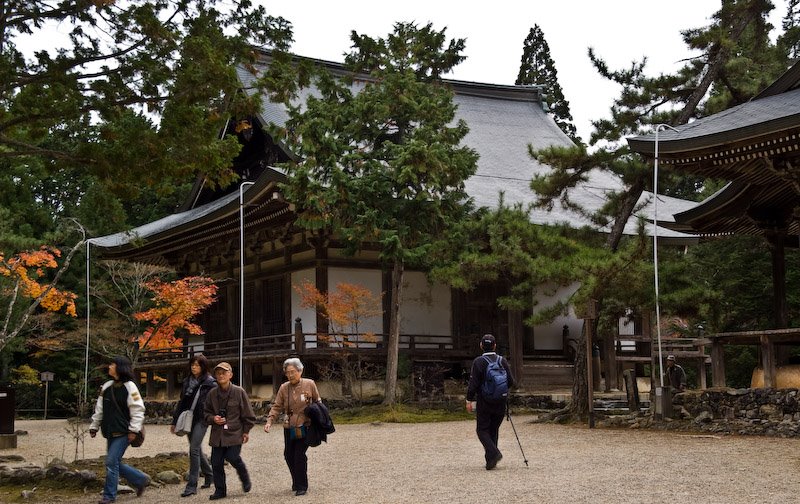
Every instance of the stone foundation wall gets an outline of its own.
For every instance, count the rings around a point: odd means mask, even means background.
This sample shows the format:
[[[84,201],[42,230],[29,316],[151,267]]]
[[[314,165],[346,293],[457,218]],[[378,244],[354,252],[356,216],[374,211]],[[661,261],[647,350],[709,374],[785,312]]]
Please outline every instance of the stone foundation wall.
[[[800,400],[798,400],[798,389],[779,389],[758,388],[754,389],[713,389],[701,391],[692,391],[678,394],[673,397],[674,417],[692,421],[703,430],[714,432],[746,434],[757,434],[786,437],[800,437]]]

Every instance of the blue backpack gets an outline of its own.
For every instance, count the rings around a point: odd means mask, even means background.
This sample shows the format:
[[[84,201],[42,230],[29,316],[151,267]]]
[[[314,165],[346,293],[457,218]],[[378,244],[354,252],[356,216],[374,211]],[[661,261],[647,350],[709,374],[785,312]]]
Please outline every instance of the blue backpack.
[[[488,364],[486,369],[481,391],[484,399],[489,402],[499,403],[506,400],[509,391],[508,380],[508,376],[506,370],[502,365],[502,356],[498,355],[495,360],[491,360],[487,356],[483,356]]]

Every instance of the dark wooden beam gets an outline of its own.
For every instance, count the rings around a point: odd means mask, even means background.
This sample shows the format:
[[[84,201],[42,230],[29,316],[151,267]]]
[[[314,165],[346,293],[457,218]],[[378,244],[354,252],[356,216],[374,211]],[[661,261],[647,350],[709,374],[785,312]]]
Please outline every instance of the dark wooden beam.
[[[770,339],[769,335],[763,335],[761,338],[761,345],[762,363],[764,379],[764,387],[769,388],[775,388],[775,345]]]
[[[724,346],[721,340],[716,339],[711,343],[712,376],[712,387],[725,387],[726,385],[725,367],[724,356]]]

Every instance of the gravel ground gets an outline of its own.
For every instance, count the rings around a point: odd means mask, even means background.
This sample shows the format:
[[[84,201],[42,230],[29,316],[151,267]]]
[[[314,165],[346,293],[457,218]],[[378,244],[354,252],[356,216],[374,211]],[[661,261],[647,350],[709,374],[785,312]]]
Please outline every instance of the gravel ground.
[[[589,429],[584,427],[532,424],[529,417],[518,416],[513,421],[530,465],[526,468],[509,422],[504,422],[499,436],[504,458],[493,472],[484,470],[482,449],[474,433],[474,421],[420,424],[340,425],[327,444],[309,450],[309,494],[300,498],[291,493],[289,475],[282,458],[282,437],[280,431],[266,434],[258,424],[242,453],[253,478],[253,491],[244,495],[234,472],[228,467],[229,497],[221,502],[312,502],[316,504],[456,502],[460,503],[517,502],[558,503],[621,502],[782,503],[795,501],[800,493],[800,440],[754,437],[691,435],[660,431]],[[30,463],[43,464],[55,457],[72,460],[71,445],[64,428],[65,421],[16,421],[16,427],[31,433],[20,437],[18,449],[0,451],[0,455],[20,454]],[[183,499],[179,497],[183,485],[169,485],[162,488],[149,488],[142,498],[124,494],[116,501],[121,504],[186,503],[208,502],[209,490],[201,490],[198,495]],[[167,426],[148,425],[145,446],[127,451],[126,458],[186,449],[185,439],[170,435]],[[85,457],[98,457],[104,453],[104,440],[87,438]],[[59,500],[63,504],[96,502],[96,495],[77,500]]]

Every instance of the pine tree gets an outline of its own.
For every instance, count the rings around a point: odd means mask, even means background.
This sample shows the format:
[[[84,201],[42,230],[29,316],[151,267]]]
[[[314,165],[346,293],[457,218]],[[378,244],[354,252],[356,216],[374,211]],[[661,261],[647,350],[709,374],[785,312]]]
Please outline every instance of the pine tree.
[[[580,143],[569,107],[569,103],[565,98],[558,80],[555,64],[550,54],[549,46],[540,27],[536,24],[530,31],[524,42],[520,68],[515,84],[520,85],[539,85],[544,87],[550,109],[559,128],[575,142]]]

